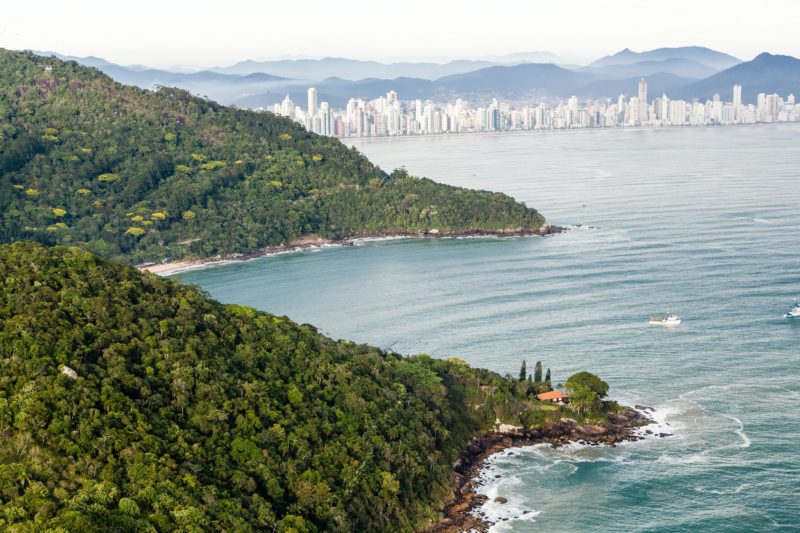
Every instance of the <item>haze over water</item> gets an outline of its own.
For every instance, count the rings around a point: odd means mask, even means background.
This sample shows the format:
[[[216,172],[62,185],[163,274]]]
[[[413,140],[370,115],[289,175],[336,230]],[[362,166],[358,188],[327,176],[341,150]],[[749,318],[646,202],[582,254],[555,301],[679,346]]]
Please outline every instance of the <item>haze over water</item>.
[[[583,224],[563,234],[545,238],[417,240],[384,241],[277,256],[180,274],[181,280],[199,285],[223,302],[246,304],[317,326],[330,336],[389,347],[398,352],[459,357],[474,365],[516,375],[522,359],[552,368],[555,383],[563,382],[572,372],[587,369],[609,381],[614,399],[655,406],[660,430],[674,435],[610,448],[525,448],[494,459],[486,473],[485,494],[508,497],[508,505],[490,504],[486,510],[501,519],[497,531],[767,531],[800,529],[800,381],[800,325],[780,318],[794,297],[800,297],[800,126],[608,130],[406,138],[360,142],[355,145],[385,170],[404,165],[412,173],[455,185],[502,191],[540,210],[552,224]],[[672,330],[647,325],[647,317],[669,311],[681,315],[684,324]]]

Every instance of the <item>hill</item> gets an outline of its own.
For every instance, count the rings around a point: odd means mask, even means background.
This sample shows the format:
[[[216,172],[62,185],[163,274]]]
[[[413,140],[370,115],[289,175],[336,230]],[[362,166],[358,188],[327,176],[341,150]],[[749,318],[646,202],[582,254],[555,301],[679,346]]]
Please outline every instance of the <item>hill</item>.
[[[0,246],[0,526],[5,531],[79,531],[83,532],[194,531],[413,531],[440,518],[443,501],[452,494],[453,464],[474,433],[493,424],[496,416],[511,425],[560,420],[561,411],[530,411],[529,386],[459,362],[436,360],[423,356],[405,358],[373,347],[325,338],[312,327],[236,305],[223,305],[206,298],[199,290],[99,259],[76,247],[47,248],[32,242]]]
[[[443,232],[523,230],[536,231],[545,221],[539,213],[502,194],[456,188],[413,177],[401,170],[388,174],[334,138],[313,135],[292,121],[269,114],[228,108],[173,88],[151,92],[117,83],[94,69],[53,59],[43,68],[41,58],[31,53],[0,51],[0,243],[28,239],[50,244],[81,244],[99,255],[135,262],[246,253],[268,246],[284,244],[310,234],[336,239],[356,234],[417,232],[435,229]]]
[[[624,79],[598,80],[574,89],[574,93],[579,96],[598,98],[605,97],[614,99],[620,95],[635,96],[638,88],[639,77]],[[666,73],[658,73],[645,77],[651,99],[659,96],[663,93],[670,95],[678,88],[692,82],[694,80]]]
[[[603,67],[586,67],[579,70],[593,74],[603,80],[643,77],[664,73],[687,78],[701,79],[714,74],[719,70],[697,62],[679,58],[672,58],[663,60],[643,61],[629,64],[611,65]]]
[[[742,85],[743,102],[755,103],[758,93],[763,92],[768,94],[777,93],[785,98],[790,94],[800,94],[800,60],[791,56],[762,53],[752,60],[747,62],[741,63],[707,78],[687,85],[674,92],[675,96],[689,100],[697,98],[703,101],[712,97],[715,93],[719,93],[723,98],[730,100],[732,87],[736,83]]]
[[[457,94],[489,94],[500,97],[509,96],[558,96],[569,93],[573,88],[584,84],[592,80],[592,75],[576,72],[551,64],[526,63],[514,66],[494,66],[468,73],[444,77],[437,80],[434,85]]]
[[[349,98],[358,97],[370,100],[384,95],[390,90],[396,90],[402,99],[433,99],[439,102],[446,101],[457,97],[504,98],[518,99],[522,98],[553,97],[573,94],[574,90],[596,79],[593,74],[573,71],[553,64],[523,63],[512,66],[492,66],[465,73],[441,77],[433,81],[417,78],[377,79],[372,78],[354,81],[337,78],[331,78],[315,84],[320,99],[324,99],[335,106],[344,106]],[[278,102],[283,99],[283,93],[271,92],[250,96],[236,101],[236,105],[244,107],[257,107]],[[303,98],[308,84],[296,84],[282,88],[294,99]]]
[[[628,65],[645,61],[659,61],[671,59],[683,59],[702,64],[719,71],[730,67],[741,62],[738,58],[705,47],[693,46],[686,47],[660,48],[642,52],[635,52],[627,48],[615,54],[601,58],[590,64],[589,67],[606,67],[612,65]]]
[[[367,78],[391,79],[401,77],[413,77],[431,80],[448,75],[467,72],[492,65],[491,61],[475,60],[456,60],[444,63],[420,62],[403,62],[389,63],[329,57],[320,59],[295,59],[264,61],[245,60],[227,67],[219,67],[211,70],[227,74],[246,74],[261,72],[313,82],[332,77],[338,77],[350,80],[359,80]]]

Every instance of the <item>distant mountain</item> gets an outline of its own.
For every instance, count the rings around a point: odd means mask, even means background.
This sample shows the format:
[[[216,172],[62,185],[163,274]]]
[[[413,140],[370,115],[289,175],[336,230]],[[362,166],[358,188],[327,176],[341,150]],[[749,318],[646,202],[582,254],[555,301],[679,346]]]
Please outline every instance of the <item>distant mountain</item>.
[[[49,57],[53,56],[64,61],[75,61],[82,65],[90,67],[99,68],[114,64],[102,58],[91,56],[82,57],[65,55],[56,52],[48,51],[32,51],[37,55],[45,57]]]
[[[590,98],[609,98],[616,99],[620,94],[629,97],[637,95],[639,81],[641,76],[631,78],[611,80],[595,80],[575,89],[573,93],[578,96]],[[658,73],[644,77],[648,85],[648,100],[658,97],[663,93],[670,95],[678,88],[683,87],[694,80],[667,73]]]
[[[383,95],[394,89],[403,100],[432,98],[439,101],[461,97],[493,97],[515,99],[549,97],[567,97],[574,94],[582,97],[615,98],[621,94],[630,95],[635,94],[640,76],[647,79],[651,95],[669,93],[694,81],[696,79],[663,72],[643,76],[639,75],[621,79],[600,79],[591,73],[574,71],[550,64],[522,64],[514,66],[495,66],[463,74],[448,76],[432,81],[417,78],[346,80],[339,78],[331,78],[313,85],[317,88],[319,101],[328,101],[334,107],[343,107],[350,97],[359,97],[369,100]],[[308,84],[295,84],[281,88],[283,92],[274,91],[246,97],[235,102],[236,106],[248,108],[262,107],[279,102],[287,95],[297,104],[305,101]]]
[[[702,80],[686,85],[669,96],[689,100],[696,98],[703,100],[710,98],[716,93],[720,94],[723,99],[730,100],[733,84],[740,84],[743,88],[743,100],[750,103],[754,103],[759,92],[772,93],[777,93],[785,97],[793,93],[800,96],[800,59],[790,56],[769,54],[765,52],[750,61],[742,63]]]
[[[585,67],[577,70],[593,74],[599,78],[612,79],[619,79],[648,76],[661,73],[671,74],[685,78],[701,79],[715,74],[719,70],[709,66],[689,59],[676,58],[671,59],[643,61],[629,64],[618,64],[601,67]]]
[[[352,97],[371,99],[384,95],[391,90],[397,91],[401,99],[430,98],[441,100],[464,96],[500,97],[509,98],[561,96],[570,93],[574,88],[582,86],[595,79],[592,75],[573,71],[551,64],[526,63],[514,66],[494,66],[462,74],[447,76],[432,81],[424,79],[404,77],[393,79],[377,79],[371,78],[353,81],[336,78],[330,78],[314,84],[320,101],[327,101],[334,106],[341,107]],[[294,102],[303,102],[309,83],[281,87],[285,94],[273,91],[240,99],[234,103],[241,107],[257,107],[279,102],[287,93]]]
[[[37,52],[37,55],[58,58],[67,61],[74,61],[82,65],[96,68],[120,83],[137,86],[146,89],[155,89],[162,86],[179,88],[208,97],[221,103],[230,103],[250,95],[263,93],[280,83],[285,84],[288,79],[265,73],[255,73],[244,75],[225,74],[207,70],[189,73],[183,73],[138,66],[122,66],[97,57],[83,57],[67,56],[50,52]]]
[[[421,78],[431,80],[444,76],[472,71],[496,64],[489,61],[458,60],[442,64],[427,62],[413,62],[385,63],[339,58],[324,58],[322,59],[311,59],[260,61],[246,60],[230,66],[211,69],[216,72],[228,74],[250,74],[256,72],[264,72],[285,77],[315,82],[334,77],[350,80],[361,80],[367,78],[391,79],[403,77]]]
[[[568,59],[548,51],[530,51],[491,56],[487,56],[482,59],[497,63],[506,64],[521,63],[525,62],[532,63],[551,63],[561,65],[569,61]]]
[[[495,66],[464,74],[448,76],[435,81],[435,86],[459,94],[489,94],[501,97],[517,97],[530,95],[541,96],[561,96],[569,93],[574,88],[585,84],[593,79],[593,75],[573,71],[551,64],[522,64],[514,66]]]
[[[719,71],[730,67],[741,62],[738,58],[708,48],[695,46],[667,48],[660,48],[643,52],[636,52],[627,48],[615,54],[604,57],[590,64],[589,67],[605,67],[613,65],[628,65],[645,61],[661,61],[671,59],[684,59],[705,65]]]
[[[264,73],[256,73],[245,76],[222,74],[208,70],[192,73],[178,73],[154,69],[136,70],[116,65],[109,65],[97,68],[121,83],[136,85],[143,88],[153,88],[157,86],[181,86],[187,84],[221,83],[232,84],[265,83],[263,82],[285,81],[285,78]]]

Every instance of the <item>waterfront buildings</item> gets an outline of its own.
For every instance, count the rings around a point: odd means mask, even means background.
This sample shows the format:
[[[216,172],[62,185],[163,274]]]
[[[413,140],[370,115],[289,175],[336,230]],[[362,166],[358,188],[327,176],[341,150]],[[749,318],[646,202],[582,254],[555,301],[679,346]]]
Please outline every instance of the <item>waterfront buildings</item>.
[[[307,108],[296,106],[287,95],[282,103],[267,107],[267,111],[292,118],[316,133],[341,137],[373,137],[478,132],[593,128],[642,126],[647,127],[721,125],[790,122],[800,122],[800,108],[793,95],[783,98],[777,94],[757,94],[755,105],[742,103],[743,87],[737,83],[732,88],[730,100],[723,100],[719,93],[706,102],[671,99],[665,94],[648,101],[647,80],[640,79],[636,96],[626,97],[622,94],[615,100],[579,100],[575,95],[564,101],[517,102],[513,105],[494,98],[489,101],[468,101],[460,98],[450,102],[437,102],[426,100],[401,101],[395,91],[390,91],[384,96],[370,100],[351,98],[343,109],[333,109],[325,102],[317,103],[317,89],[309,87]]]

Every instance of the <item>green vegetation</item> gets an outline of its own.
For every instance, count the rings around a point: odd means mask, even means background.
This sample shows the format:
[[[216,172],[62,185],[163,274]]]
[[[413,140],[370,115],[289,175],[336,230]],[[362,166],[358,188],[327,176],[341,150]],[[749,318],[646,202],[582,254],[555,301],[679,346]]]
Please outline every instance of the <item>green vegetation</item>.
[[[578,412],[585,415],[596,415],[604,411],[607,406],[604,404],[603,399],[607,394],[609,387],[608,383],[602,380],[597,376],[589,372],[583,371],[573,375],[565,382],[564,387],[570,394],[570,405]]]
[[[352,234],[410,232],[438,229],[441,233],[472,230],[537,229],[544,223],[542,215],[505,195],[446,186],[410,176],[401,169],[388,174],[336,139],[310,134],[291,121],[277,116],[224,107],[176,89],[162,89],[155,93],[117,84],[94,69],[48,58],[52,71],[44,71],[41,58],[32,54],[0,50],[0,243],[29,239],[48,244],[79,244],[98,255],[133,262],[251,252],[266,246],[285,244],[306,234],[338,239]],[[132,223],[128,212],[143,217]],[[56,220],[61,224],[56,232],[49,230]]]
[[[248,308],[214,302],[197,289],[97,258],[77,247],[46,247],[28,242],[0,246],[0,529],[13,532],[52,531],[410,531],[437,519],[441,506],[452,490],[452,465],[474,432],[491,427],[496,420],[526,426],[555,422],[568,411],[530,400],[531,384],[469,367],[459,359],[437,360],[426,356],[404,357],[368,346],[326,338],[309,326]]]
[[[545,379],[542,379],[542,365],[541,361],[536,361],[534,368],[534,373],[527,376],[528,387],[527,387],[526,392],[530,394],[536,394],[553,390],[552,389],[550,375],[550,370],[548,367]],[[519,381],[522,382],[526,380],[525,376],[527,369],[525,360],[523,360],[520,370],[519,377]]]

